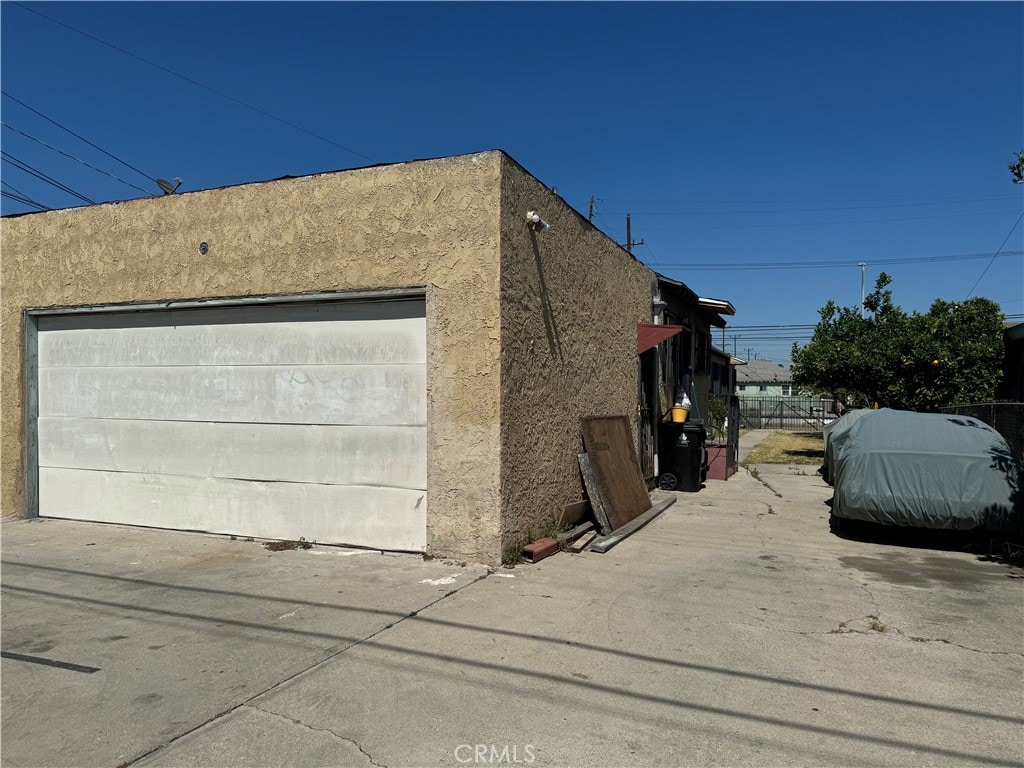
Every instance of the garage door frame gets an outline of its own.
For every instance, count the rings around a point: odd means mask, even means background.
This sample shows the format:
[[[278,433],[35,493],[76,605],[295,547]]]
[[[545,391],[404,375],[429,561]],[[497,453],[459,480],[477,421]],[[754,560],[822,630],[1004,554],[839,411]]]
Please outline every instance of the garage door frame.
[[[141,303],[124,303],[77,306],[26,308],[23,313],[24,321],[24,443],[25,498],[27,518],[39,518],[38,387],[38,327],[40,318],[51,316],[64,316],[94,314],[126,314],[183,309],[245,307],[273,305],[299,305],[354,302],[361,301],[390,301],[420,300],[424,302],[428,325],[428,359],[429,355],[429,328],[430,306],[425,285],[368,291],[322,292],[294,294],[279,294],[209,299],[199,299]]]

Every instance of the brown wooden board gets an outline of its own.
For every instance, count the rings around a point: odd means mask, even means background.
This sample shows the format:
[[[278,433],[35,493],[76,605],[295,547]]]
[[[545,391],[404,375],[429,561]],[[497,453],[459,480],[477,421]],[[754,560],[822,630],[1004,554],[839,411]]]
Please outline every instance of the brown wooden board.
[[[675,498],[670,498],[660,502],[632,521],[609,535],[593,539],[588,546],[591,551],[604,553],[642,528],[675,503]]]
[[[564,505],[560,521],[560,527],[575,526],[583,522],[590,511],[590,505],[587,500]]]
[[[581,429],[584,443],[593,475],[611,531],[623,526],[652,507],[633,443],[631,430],[626,416],[615,416],[590,416],[581,418]],[[592,505],[595,498],[591,495]]]
[[[600,489],[594,476],[588,455],[584,453],[578,455],[578,460],[585,487],[596,519],[603,534],[611,533],[611,528],[605,508]]]

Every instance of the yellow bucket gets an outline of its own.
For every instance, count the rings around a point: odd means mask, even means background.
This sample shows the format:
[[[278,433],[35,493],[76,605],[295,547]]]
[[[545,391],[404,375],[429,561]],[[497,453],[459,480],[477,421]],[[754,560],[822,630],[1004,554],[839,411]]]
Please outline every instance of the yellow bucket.
[[[671,421],[675,423],[681,423],[686,421],[688,416],[689,411],[687,408],[679,407],[671,407]]]

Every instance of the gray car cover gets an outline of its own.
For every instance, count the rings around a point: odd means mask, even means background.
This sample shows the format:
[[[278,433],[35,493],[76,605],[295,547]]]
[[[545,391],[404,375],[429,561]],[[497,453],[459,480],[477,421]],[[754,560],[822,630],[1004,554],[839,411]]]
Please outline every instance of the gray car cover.
[[[832,511],[837,517],[892,525],[949,529],[969,529],[983,527],[1001,531],[1021,529],[1023,508],[1021,487],[1021,468],[1002,437],[993,428],[971,417],[944,414],[926,414],[881,408],[858,415],[845,431],[833,430],[829,442],[832,453],[831,476],[835,491]]]
[[[823,428],[824,456],[823,466],[821,472],[824,480],[832,485],[832,469],[835,447],[845,441],[845,437],[856,421],[864,415],[873,412],[869,409],[857,409],[847,412],[837,419]]]

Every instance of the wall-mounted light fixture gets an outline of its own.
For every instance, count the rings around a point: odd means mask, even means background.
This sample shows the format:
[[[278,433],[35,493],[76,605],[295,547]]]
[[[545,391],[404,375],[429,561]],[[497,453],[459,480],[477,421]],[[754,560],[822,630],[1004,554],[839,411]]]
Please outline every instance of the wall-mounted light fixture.
[[[661,297],[657,295],[653,297],[652,304],[652,310],[655,315],[659,314],[667,308],[668,304]]]
[[[542,219],[538,212],[534,211],[528,211],[526,217],[527,222],[534,232],[546,232],[551,229],[551,225]]]

